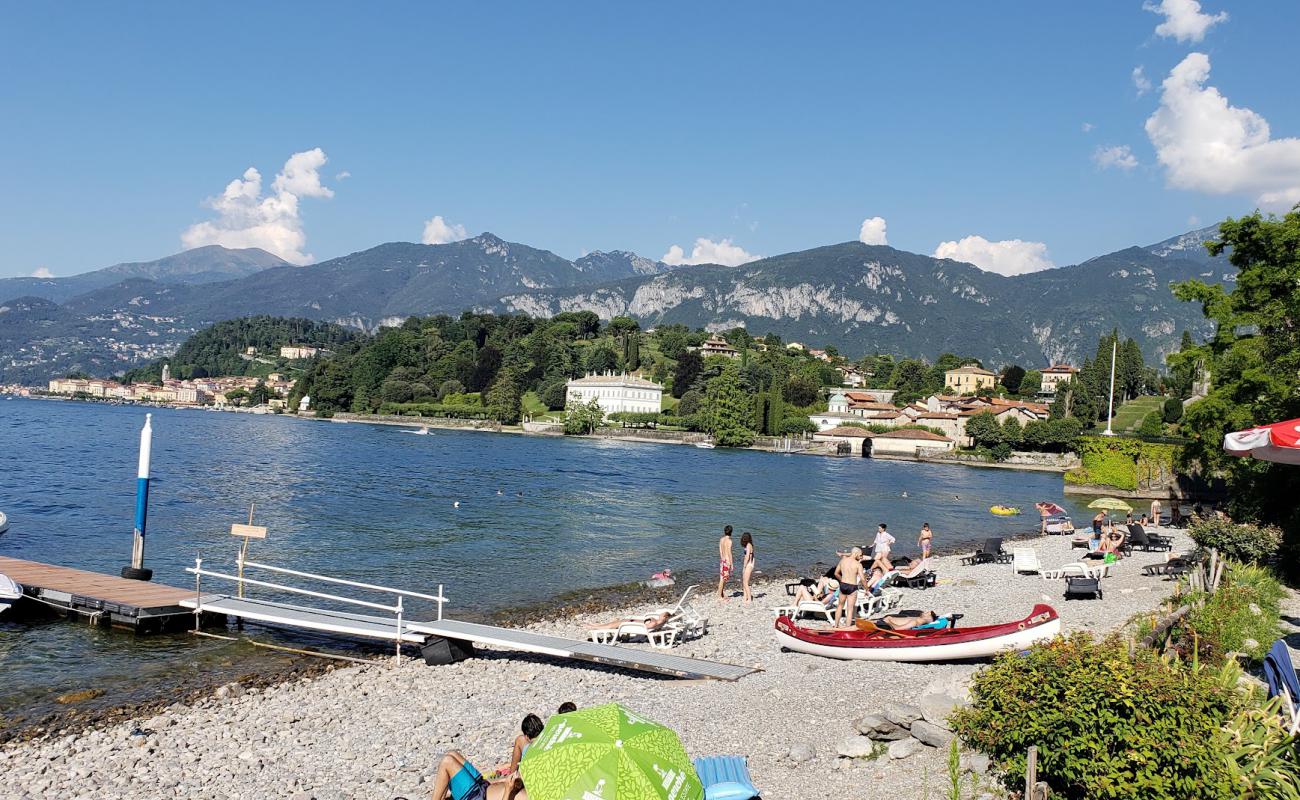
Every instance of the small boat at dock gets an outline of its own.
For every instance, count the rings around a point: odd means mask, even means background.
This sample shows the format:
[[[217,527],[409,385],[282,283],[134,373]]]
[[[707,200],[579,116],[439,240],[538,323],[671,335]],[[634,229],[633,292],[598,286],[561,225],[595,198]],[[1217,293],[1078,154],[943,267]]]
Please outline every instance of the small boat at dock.
[[[1053,638],[1061,632],[1061,622],[1058,613],[1050,606],[1038,603],[1027,617],[1013,622],[975,627],[951,627],[929,630],[889,630],[870,625],[865,629],[818,629],[801,627],[784,615],[775,622],[776,639],[781,648],[814,655],[849,660],[916,662],[948,661],[990,657],[1008,649],[1023,649],[1034,643]]]
[[[22,586],[5,575],[0,573],[0,615],[5,612],[24,595]]]
[[[715,449],[715,445],[710,442],[695,442],[694,447],[701,449]]]

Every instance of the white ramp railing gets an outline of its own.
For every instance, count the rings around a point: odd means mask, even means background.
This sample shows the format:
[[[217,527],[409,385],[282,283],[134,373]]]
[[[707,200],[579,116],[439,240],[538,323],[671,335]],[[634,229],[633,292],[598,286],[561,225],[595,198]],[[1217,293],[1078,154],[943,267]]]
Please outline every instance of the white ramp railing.
[[[404,598],[409,597],[434,601],[437,606],[437,618],[440,622],[443,617],[443,605],[447,600],[443,593],[443,585],[439,583],[437,595],[433,595],[279,567],[261,563],[241,560],[240,576],[204,569],[202,557],[196,557],[194,567],[188,567],[184,570],[196,576],[196,629],[202,613],[202,597],[201,582],[203,577],[235,582],[241,586],[250,585],[383,611],[394,615],[396,657],[400,661],[404,630],[403,620],[404,608]],[[246,568],[262,569],[271,572],[334,584],[348,586],[395,595],[396,603],[390,605],[244,577],[242,573]]]

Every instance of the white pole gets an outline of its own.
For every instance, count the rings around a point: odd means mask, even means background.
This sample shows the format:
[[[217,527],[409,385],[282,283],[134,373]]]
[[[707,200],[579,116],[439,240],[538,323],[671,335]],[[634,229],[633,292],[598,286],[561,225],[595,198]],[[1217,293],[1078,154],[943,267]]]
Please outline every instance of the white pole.
[[[1107,425],[1106,429],[1102,434],[1106,436],[1114,436],[1116,435],[1112,428],[1112,424],[1114,404],[1114,395],[1115,375],[1117,351],[1117,339],[1113,342],[1112,361],[1110,375],[1110,392]]]

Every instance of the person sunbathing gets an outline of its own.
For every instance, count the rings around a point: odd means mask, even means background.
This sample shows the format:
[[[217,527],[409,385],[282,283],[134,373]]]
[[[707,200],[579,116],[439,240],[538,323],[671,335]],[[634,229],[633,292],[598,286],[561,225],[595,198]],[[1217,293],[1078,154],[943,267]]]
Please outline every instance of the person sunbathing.
[[[513,775],[517,772],[519,763],[524,753],[535,739],[541,734],[544,727],[542,720],[535,714],[529,713],[523,720],[521,726],[521,733],[517,735],[513,743],[511,758],[507,764],[499,765],[493,770],[497,775],[503,777]]]
[[[632,618],[627,617],[616,619],[606,623],[588,628],[588,632],[613,629],[627,623],[643,623],[648,631],[654,632],[663,628],[668,622],[672,615],[670,611],[664,611],[656,615],[644,617]]]
[[[805,602],[818,602],[824,604],[833,591],[832,582],[829,578],[823,577],[815,581],[810,578],[802,578],[800,587],[795,595],[794,601],[796,605]]]
[[[878,626],[890,630],[907,630],[934,623],[938,618],[934,611],[925,611],[917,615],[893,615],[885,617],[877,623]]]

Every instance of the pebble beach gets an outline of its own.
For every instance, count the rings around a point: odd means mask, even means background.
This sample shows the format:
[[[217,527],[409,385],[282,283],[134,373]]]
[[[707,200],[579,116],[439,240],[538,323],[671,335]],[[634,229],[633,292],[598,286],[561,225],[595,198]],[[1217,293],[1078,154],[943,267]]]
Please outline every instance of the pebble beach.
[[[772,637],[773,607],[787,602],[782,580],[758,580],[751,605],[735,597],[723,603],[704,585],[692,605],[709,620],[708,634],[677,646],[676,654],[746,665],[761,670],[734,683],[675,680],[482,648],[477,657],[451,666],[429,667],[416,659],[341,667],[313,677],[253,689],[233,683],[190,703],[178,703],[145,717],[0,747],[0,800],[47,798],[371,798],[428,797],[439,757],[455,748],[486,769],[505,760],[522,716],[531,712],[545,718],[566,700],[584,706],[617,701],[677,730],[691,755],[747,755],[754,783],[768,799],[939,797],[947,786],[942,708],[962,700],[964,682],[979,665],[837,661],[778,650]],[[1166,577],[1141,575],[1143,565],[1164,561],[1167,554],[1137,552],[1111,567],[1103,599],[1063,601],[1064,581],[1012,573],[1011,565],[962,566],[958,555],[937,557],[938,584],[929,590],[904,590],[902,607],[964,613],[962,625],[992,624],[1022,617],[1039,601],[1056,607],[1067,631],[1110,632],[1138,614],[1153,612],[1175,584]],[[593,625],[660,605],[650,601],[638,607],[530,624],[536,630],[579,638]],[[1067,536],[1051,536],[1015,543],[1035,548],[1044,569],[1079,560]],[[963,756],[965,797],[1001,796],[978,757]],[[888,747],[874,747],[862,731],[897,717],[922,720],[911,735],[899,732]],[[1191,542],[1177,529],[1160,530],[1175,539],[1174,553],[1188,550]]]

